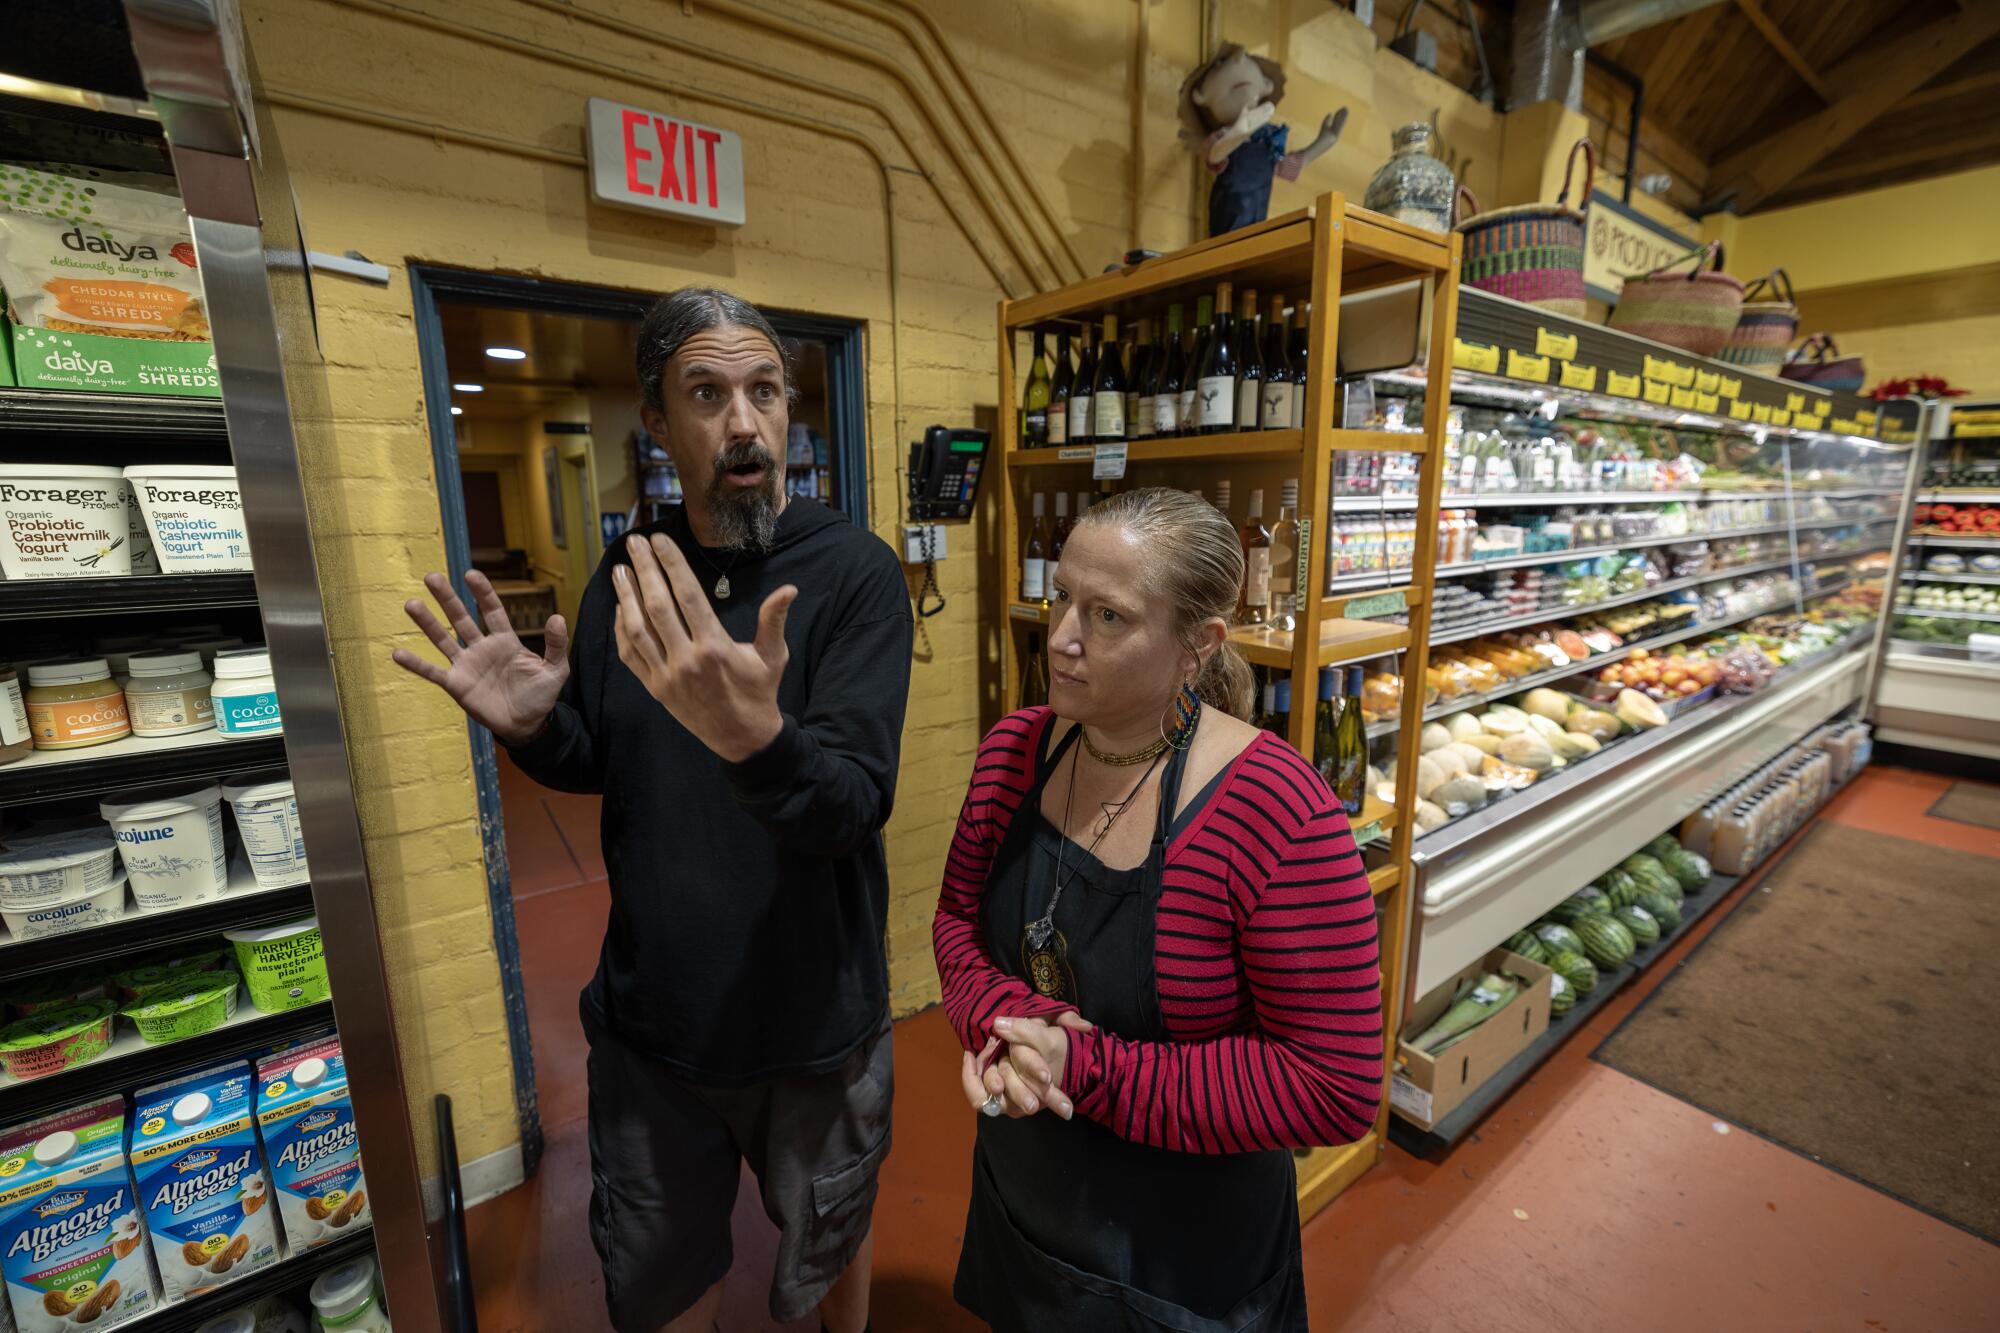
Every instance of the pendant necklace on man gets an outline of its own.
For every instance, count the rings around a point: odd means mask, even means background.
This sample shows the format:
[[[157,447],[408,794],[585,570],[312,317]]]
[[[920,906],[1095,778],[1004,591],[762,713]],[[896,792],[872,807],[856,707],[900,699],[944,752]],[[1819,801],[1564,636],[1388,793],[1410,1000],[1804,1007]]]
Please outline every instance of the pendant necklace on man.
[[[693,548],[703,563],[716,573],[718,577],[712,589],[713,596],[718,600],[727,600],[731,594],[731,587],[728,576],[728,569],[718,569],[697,542]],[[741,555],[740,548],[731,559],[729,569],[733,569],[734,565]]]
[[[1082,869],[1081,861],[1065,875],[1064,850],[1069,841],[1066,831],[1071,821],[1079,757],[1073,754],[1072,769],[1065,804],[1063,832],[1056,849],[1056,885],[1044,914],[1024,927],[1022,952],[1030,983],[1038,994],[1051,999],[1073,1003],[1075,999],[1066,941],[1054,925],[1054,914],[1065,887]],[[1085,853],[1091,856],[1138,794],[1159,763],[1158,753],[1122,801],[1102,804],[1108,819]]]

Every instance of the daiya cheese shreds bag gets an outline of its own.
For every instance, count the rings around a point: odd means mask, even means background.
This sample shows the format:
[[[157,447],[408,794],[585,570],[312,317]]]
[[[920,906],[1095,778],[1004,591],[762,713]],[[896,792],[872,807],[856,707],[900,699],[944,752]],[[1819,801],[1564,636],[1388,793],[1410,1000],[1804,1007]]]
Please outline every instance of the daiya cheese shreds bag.
[[[295,1254],[328,1242],[370,1221],[357,1132],[338,1038],[326,1038],[259,1061],[257,1115],[290,1253]]]
[[[0,1132],[0,1266],[18,1333],[77,1333],[81,1328],[106,1329],[154,1307],[155,1297],[136,1196],[124,1152],[124,1103],[116,1097]]]
[[[269,1188],[253,1117],[253,1070],[245,1060],[140,1090],[135,1096],[130,1157],[165,1296],[171,1301],[205,1292],[277,1261],[280,1253]]]

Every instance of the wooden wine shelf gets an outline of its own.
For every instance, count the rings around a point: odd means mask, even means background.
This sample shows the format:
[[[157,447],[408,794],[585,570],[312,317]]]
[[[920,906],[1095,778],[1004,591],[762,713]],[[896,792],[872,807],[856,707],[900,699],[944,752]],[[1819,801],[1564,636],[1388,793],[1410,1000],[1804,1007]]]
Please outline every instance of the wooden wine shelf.
[[[1363,620],[1330,619],[1321,623],[1317,666],[1355,662],[1402,651],[1410,645],[1410,632],[1408,627]],[[1229,641],[1252,664],[1284,670],[1293,666],[1294,634],[1284,631],[1241,629],[1230,632]]]
[[[1399,867],[1394,864],[1388,864],[1370,871],[1368,875],[1373,895],[1379,897],[1399,885],[1401,881],[1401,873]]]
[[[1236,461],[1282,461],[1300,459],[1303,431],[1289,428],[1281,430],[1236,432],[1126,442],[1127,464],[1167,461],[1231,462]],[[1062,466],[1091,467],[1095,454],[1095,446],[1086,444],[1025,449],[1013,454],[1010,465],[1021,468]]]

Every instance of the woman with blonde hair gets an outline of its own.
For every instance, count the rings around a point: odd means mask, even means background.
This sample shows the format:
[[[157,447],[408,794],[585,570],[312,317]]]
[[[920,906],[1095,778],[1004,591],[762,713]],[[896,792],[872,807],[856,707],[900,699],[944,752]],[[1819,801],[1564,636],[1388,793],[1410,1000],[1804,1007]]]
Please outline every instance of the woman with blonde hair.
[[[1251,673],[1225,641],[1244,567],[1236,532],[1217,510],[1180,491],[1152,488],[1111,496],[1081,517],[1052,573],[1049,704],[1006,717],[982,742],[949,857],[933,933],[947,1011],[965,1049],[960,1079],[969,1105],[980,1110],[969,1216],[954,1294],[1002,1333],[1159,1329],[1258,1332],[1306,1328],[1292,1148],[1354,1141],[1374,1123],[1383,1068],[1377,929],[1371,890],[1340,806],[1312,766],[1278,737],[1247,725]]]

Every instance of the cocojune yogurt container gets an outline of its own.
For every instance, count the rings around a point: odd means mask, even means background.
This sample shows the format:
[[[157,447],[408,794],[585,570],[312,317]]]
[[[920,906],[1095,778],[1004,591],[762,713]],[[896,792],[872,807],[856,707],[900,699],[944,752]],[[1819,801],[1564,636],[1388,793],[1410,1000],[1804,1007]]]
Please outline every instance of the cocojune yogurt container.
[[[128,494],[120,468],[72,464],[0,463],[0,571],[8,580],[131,575],[133,568],[132,516],[128,514]]]
[[[0,1132],[0,1266],[18,1333],[69,1333],[113,1327],[153,1309],[156,1300],[135,1191],[124,1149],[125,1123],[123,1098],[115,1096]]]
[[[125,793],[100,803],[99,811],[112,828],[137,904],[142,912],[169,910],[222,897],[228,885],[220,786],[212,785],[185,792],[172,791]]]
[[[125,468],[121,476],[130,482],[152,538],[153,557],[166,574],[251,570],[252,564],[235,468],[224,465],[146,464]]]

